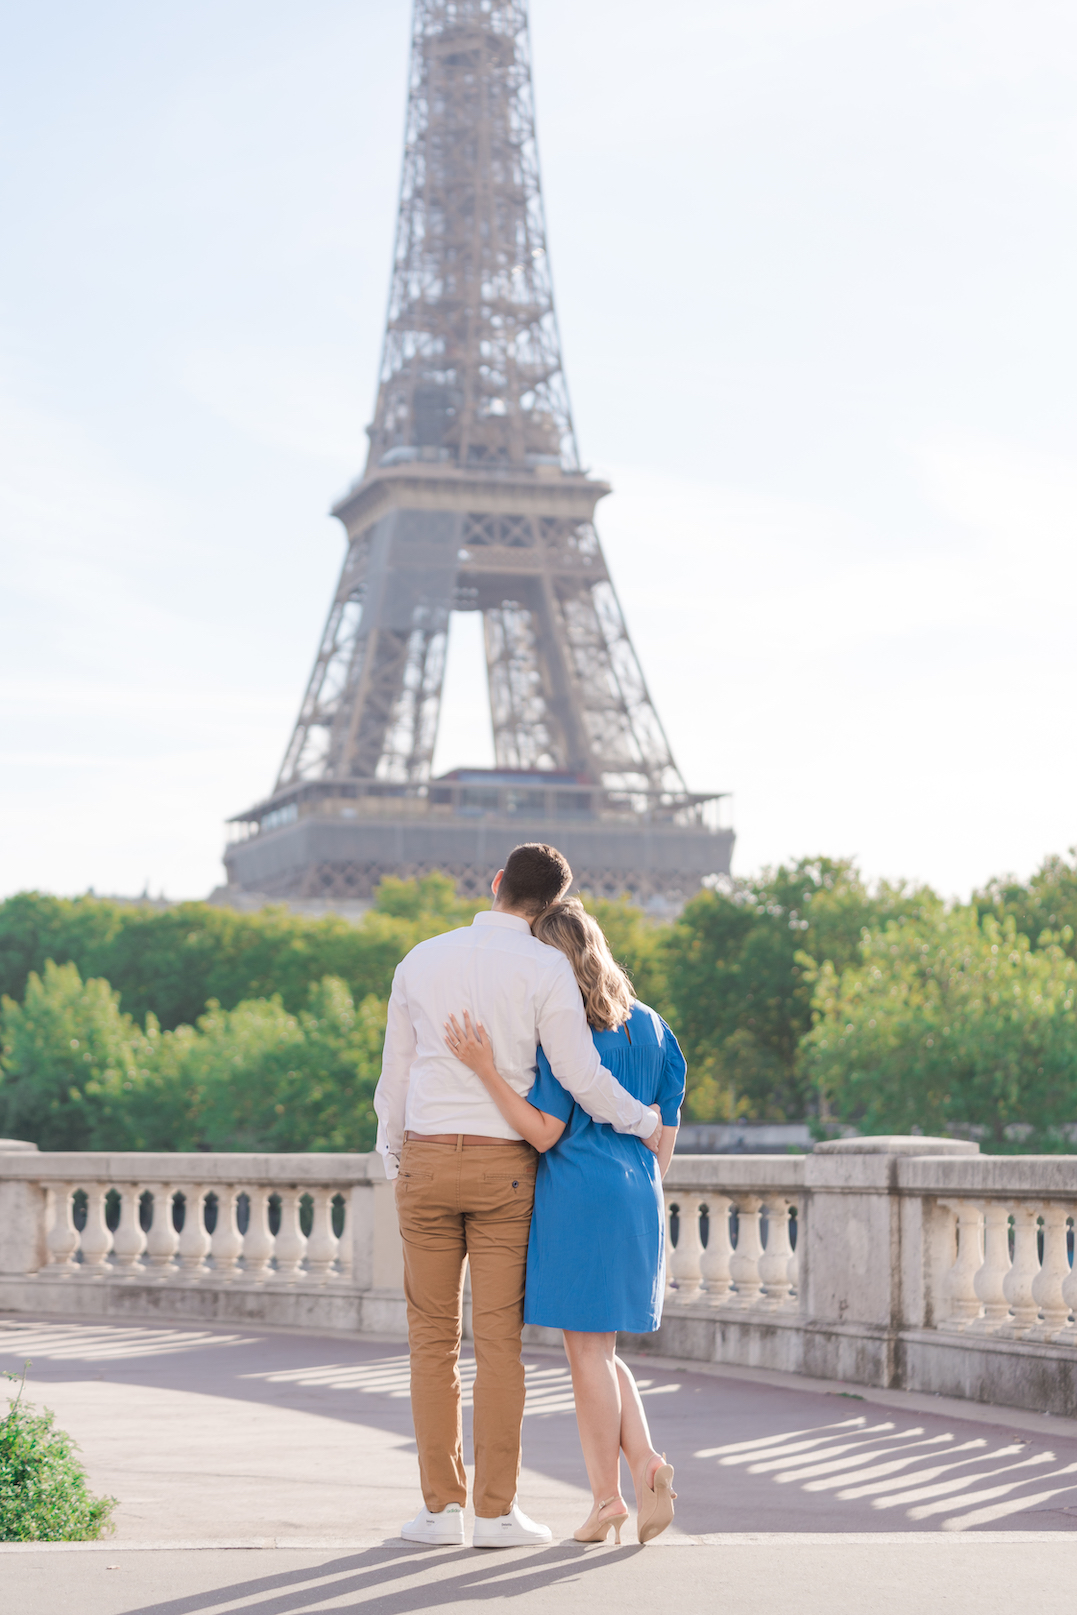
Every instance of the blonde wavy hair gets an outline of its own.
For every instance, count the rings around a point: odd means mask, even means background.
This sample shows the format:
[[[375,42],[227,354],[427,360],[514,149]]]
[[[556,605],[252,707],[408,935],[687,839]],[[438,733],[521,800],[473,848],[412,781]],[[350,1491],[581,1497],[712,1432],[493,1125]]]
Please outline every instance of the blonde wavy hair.
[[[581,991],[588,1023],[596,1030],[616,1030],[628,1019],[635,996],[627,975],[614,959],[602,929],[577,898],[569,898],[550,905],[532,923],[532,932],[539,940],[560,950],[569,960]]]

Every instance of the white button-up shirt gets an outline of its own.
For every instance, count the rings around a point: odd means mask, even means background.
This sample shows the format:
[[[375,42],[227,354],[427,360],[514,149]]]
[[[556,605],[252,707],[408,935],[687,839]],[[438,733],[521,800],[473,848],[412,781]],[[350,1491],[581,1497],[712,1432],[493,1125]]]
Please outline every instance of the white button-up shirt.
[[[452,1054],[445,1044],[445,1023],[453,1012],[459,1020],[465,1010],[486,1029],[499,1073],[523,1097],[528,1093],[535,1078],[537,1045],[541,1044],[556,1077],[594,1119],[612,1124],[616,1131],[648,1138],[661,1118],[627,1092],[602,1065],[586,1021],[580,990],[565,954],[535,939],[525,918],[493,910],[476,915],[473,924],[424,941],[409,952],[395,972],[389,1007],[381,1076],[373,1099],[378,1124],[377,1149],[385,1158],[386,1176],[395,1179],[405,1130],[426,1134],[464,1133],[514,1140],[520,1137],[504,1119],[479,1077]]]

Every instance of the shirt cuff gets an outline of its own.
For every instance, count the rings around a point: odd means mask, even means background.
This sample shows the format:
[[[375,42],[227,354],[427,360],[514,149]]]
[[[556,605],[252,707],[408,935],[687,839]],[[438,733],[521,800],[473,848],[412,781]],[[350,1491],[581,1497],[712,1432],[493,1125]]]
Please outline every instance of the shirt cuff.
[[[399,1173],[400,1167],[399,1158],[390,1152],[386,1152],[383,1157],[383,1161],[386,1179],[391,1181],[396,1179]]]
[[[646,1139],[652,1136],[657,1127],[663,1125],[660,1113],[656,1107],[647,1107],[640,1121],[631,1129],[633,1134],[641,1139]]]

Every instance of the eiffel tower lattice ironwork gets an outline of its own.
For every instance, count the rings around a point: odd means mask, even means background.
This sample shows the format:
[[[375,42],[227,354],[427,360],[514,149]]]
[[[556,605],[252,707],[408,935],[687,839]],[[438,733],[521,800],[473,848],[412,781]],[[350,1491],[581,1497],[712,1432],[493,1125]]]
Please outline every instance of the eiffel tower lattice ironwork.
[[[557,838],[586,885],[645,896],[695,889],[703,875],[727,869],[733,834],[713,828],[705,797],[687,792],[646,686],[595,530],[594,509],[609,487],[580,469],[553,298],[537,153],[526,0],[414,0],[407,124],[390,299],[377,400],[365,473],[333,510],[348,532],[348,550],[304,699],[272,796],[235,820],[241,834],[225,856],[231,884],[281,895],[363,899],[382,874],[448,867],[465,889],[488,879],[485,842]],[[431,780],[451,613],[482,612],[496,768]]]

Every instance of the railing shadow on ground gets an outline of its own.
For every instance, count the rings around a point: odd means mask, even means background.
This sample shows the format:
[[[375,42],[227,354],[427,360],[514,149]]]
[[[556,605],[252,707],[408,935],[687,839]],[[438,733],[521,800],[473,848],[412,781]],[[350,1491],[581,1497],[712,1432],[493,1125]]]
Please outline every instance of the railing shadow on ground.
[[[990,1425],[955,1419],[952,1413],[905,1412],[794,1384],[783,1387],[641,1362],[635,1367],[658,1444],[676,1459],[679,1492],[677,1528],[693,1536],[740,1530],[857,1532],[958,1531],[1024,1528],[1071,1530],[1077,1525],[1077,1433],[1060,1428],[1056,1438],[1012,1431],[1001,1408]],[[0,1320],[0,1366],[16,1367],[33,1357],[35,1397],[47,1403],[49,1382],[107,1378],[118,1385],[167,1389],[319,1416],[351,1428],[381,1431],[407,1446],[412,1440],[406,1346],[294,1334],[252,1334],[70,1324]],[[562,1359],[526,1350],[528,1390],[524,1431],[524,1462],[530,1470],[579,1491],[584,1484],[568,1370]],[[475,1359],[466,1351],[461,1361],[467,1442]]]

